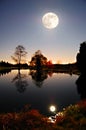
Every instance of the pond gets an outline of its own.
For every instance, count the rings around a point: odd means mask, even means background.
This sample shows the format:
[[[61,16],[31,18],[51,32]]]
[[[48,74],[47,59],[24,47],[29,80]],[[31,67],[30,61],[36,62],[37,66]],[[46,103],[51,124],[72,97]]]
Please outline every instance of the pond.
[[[13,70],[1,73],[0,76],[0,112],[8,112],[21,110],[25,105],[29,104],[31,109],[37,109],[43,114],[49,115],[50,114],[49,110],[49,106],[51,105],[55,105],[57,109],[57,111],[59,111],[68,106],[71,104],[75,104],[76,103],[80,100],[80,96],[77,89],[76,80],[77,80],[79,76],[74,74],[63,73],[57,72],[59,73],[53,73],[52,71],[48,72],[38,72],[35,70],[31,70],[27,69],[25,70]]]

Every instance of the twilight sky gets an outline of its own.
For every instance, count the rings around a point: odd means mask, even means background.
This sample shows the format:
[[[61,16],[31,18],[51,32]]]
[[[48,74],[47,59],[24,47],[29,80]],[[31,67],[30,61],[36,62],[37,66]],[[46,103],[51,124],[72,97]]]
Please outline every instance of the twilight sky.
[[[12,62],[11,56],[14,52],[17,45],[23,45],[28,53],[27,58],[26,56],[27,62],[28,62],[37,50],[41,50],[42,54],[54,62],[59,63],[57,62],[64,63],[71,63],[76,61],[76,56],[79,50],[80,44],[81,43],[86,40],[86,0],[0,0],[0,61],[3,60],[10,62]],[[59,18],[59,25],[54,29],[48,30],[50,29],[45,28],[42,23],[42,16],[48,12],[53,12],[57,14]]]

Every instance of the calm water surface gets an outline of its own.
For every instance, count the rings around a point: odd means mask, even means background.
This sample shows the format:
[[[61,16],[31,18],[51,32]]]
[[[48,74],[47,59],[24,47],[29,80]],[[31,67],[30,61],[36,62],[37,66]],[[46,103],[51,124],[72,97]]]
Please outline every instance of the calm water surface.
[[[33,71],[27,70],[19,70],[21,71],[16,70],[12,70],[11,72],[0,75],[0,112],[4,112],[15,111],[21,110],[26,104],[31,104],[31,108],[37,109],[43,114],[49,114],[49,106],[53,104],[57,107],[58,110],[60,110],[68,106],[68,105],[77,103],[80,99],[80,97],[78,93],[76,84],[75,83],[78,78],[78,76],[76,75],[72,75],[64,73],[40,72],[37,73],[36,71],[32,70]]]

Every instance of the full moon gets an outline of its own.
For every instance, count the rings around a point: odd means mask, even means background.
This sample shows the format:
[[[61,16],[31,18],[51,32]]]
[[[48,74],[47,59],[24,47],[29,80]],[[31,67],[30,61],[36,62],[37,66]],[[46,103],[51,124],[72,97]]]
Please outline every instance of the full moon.
[[[51,112],[55,112],[56,108],[56,107],[52,105],[51,107],[50,105],[50,110]]]
[[[59,19],[57,15],[55,13],[49,12],[45,14],[44,14],[42,18],[42,22],[45,28],[50,29],[56,28],[59,23]]]

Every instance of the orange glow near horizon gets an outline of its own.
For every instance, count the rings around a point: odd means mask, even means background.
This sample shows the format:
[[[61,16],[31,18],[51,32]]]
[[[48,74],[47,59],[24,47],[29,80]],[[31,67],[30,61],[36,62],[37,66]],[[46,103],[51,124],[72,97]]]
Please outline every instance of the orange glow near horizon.
[[[51,61],[53,65],[54,64],[67,64],[76,62],[76,59],[71,59],[67,58],[59,60],[59,59],[54,60],[56,59],[53,60],[49,60],[49,59],[48,57],[48,61]],[[16,63],[10,58],[6,59],[4,57],[3,61],[2,59],[0,61],[2,61],[8,62],[14,64]],[[29,60],[30,62],[31,58],[27,60],[26,61],[26,62],[29,66]]]

